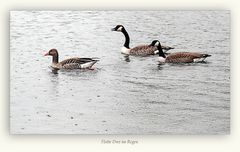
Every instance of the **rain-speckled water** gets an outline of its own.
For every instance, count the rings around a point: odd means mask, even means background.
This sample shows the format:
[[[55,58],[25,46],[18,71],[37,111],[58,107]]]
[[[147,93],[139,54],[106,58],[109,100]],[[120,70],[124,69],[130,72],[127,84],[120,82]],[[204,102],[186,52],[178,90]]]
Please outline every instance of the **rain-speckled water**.
[[[10,132],[16,134],[226,134],[230,133],[230,11],[225,11],[11,11],[10,16],[10,122]],[[126,62],[120,50],[124,42],[124,34],[110,31],[118,24],[124,25],[130,36],[131,40],[130,47],[140,44],[147,44],[157,38],[164,44],[175,47],[171,52],[186,51],[208,53],[212,55],[205,63],[199,63],[175,65],[168,64],[158,67],[157,62],[157,56],[143,57],[130,57],[130,62]],[[86,57],[98,57],[102,60],[95,65],[96,70],[84,70],[60,71],[56,74],[52,73],[48,66],[51,64],[51,58],[42,55],[51,48],[59,49],[60,60],[75,56]]]

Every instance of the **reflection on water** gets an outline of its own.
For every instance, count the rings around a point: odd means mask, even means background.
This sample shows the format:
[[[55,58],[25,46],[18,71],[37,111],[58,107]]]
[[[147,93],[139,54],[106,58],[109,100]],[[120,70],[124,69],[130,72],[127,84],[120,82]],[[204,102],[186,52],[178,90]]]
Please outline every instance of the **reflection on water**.
[[[56,69],[52,69],[52,73],[57,74],[58,74],[58,71],[60,70]]]
[[[58,74],[58,72],[60,69],[52,67],[53,66],[49,66],[49,69],[53,72],[51,73]]]
[[[11,80],[10,111],[11,133],[78,134],[226,134],[230,132],[230,11],[224,11],[16,11],[12,11],[10,20]],[[158,39],[164,44],[175,47],[171,52],[188,51],[207,53],[213,55],[200,63],[158,65],[158,56],[138,57],[122,55],[119,50],[124,42],[124,35],[109,30],[118,24],[123,24],[128,32],[131,40],[130,47],[142,44],[149,44],[153,39]],[[42,50],[48,50],[52,48],[57,48],[60,56],[60,61],[70,57],[99,57],[101,61],[94,65],[95,70],[58,70],[50,68],[51,59],[42,57]]]
[[[128,55],[124,55],[125,60],[126,62],[130,62],[130,56]]]

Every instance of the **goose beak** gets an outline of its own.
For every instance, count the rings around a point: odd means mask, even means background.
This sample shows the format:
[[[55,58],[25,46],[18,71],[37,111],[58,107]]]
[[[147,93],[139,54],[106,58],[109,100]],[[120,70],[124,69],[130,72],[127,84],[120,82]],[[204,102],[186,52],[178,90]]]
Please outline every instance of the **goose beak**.
[[[49,52],[48,52],[44,54],[44,56],[48,56],[49,54]]]
[[[116,29],[114,28],[112,28],[111,31],[116,31]]]

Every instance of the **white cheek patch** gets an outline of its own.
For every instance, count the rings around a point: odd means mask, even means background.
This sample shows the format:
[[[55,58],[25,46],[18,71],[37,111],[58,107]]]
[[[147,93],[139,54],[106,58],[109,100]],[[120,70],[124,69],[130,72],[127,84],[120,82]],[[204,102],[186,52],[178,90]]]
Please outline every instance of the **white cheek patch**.
[[[120,27],[116,30],[119,31],[123,30],[122,29],[122,27]]]
[[[159,42],[157,42],[156,41],[155,46],[158,46],[159,44]]]

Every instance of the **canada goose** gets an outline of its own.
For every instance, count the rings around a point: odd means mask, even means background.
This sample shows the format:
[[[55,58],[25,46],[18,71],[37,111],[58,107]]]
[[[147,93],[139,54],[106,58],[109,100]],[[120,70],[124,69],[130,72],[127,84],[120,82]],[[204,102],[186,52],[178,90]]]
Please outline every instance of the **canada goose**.
[[[130,40],[129,36],[126,30],[123,25],[117,25],[116,27],[112,28],[112,31],[122,32],[124,34],[125,38],[125,42],[121,50],[121,53],[130,55],[143,56],[153,55],[158,53],[158,51],[157,47],[154,46],[154,44],[148,45],[140,45],[133,48],[129,48]],[[166,46],[162,46],[162,49],[167,50],[167,51],[171,49],[175,49],[172,47]]]
[[[100,61],[96,58],[79,58],[77,57],[66,59],[60,62],[58,62],[58,51],[55,49],[50,49],[52,50],[48,50],[50,51],[48,52],[43,56],[52,56],[52,63],[51,67],[55,69],[86,69],[91,69],[92,66],[98,61]]]
[[[171,53],[170,55],[166,56],[163,52],[161,47],[161,43],[159,41],[155,43],[155,46],[157,46],[159,50],[159,57],[158,59],[159,63],[189,63],[194,62],[194,59],[202,59],[202,61],[206,58],[212,56],[208,54],[204,54],[195,52],[183,52]]]

